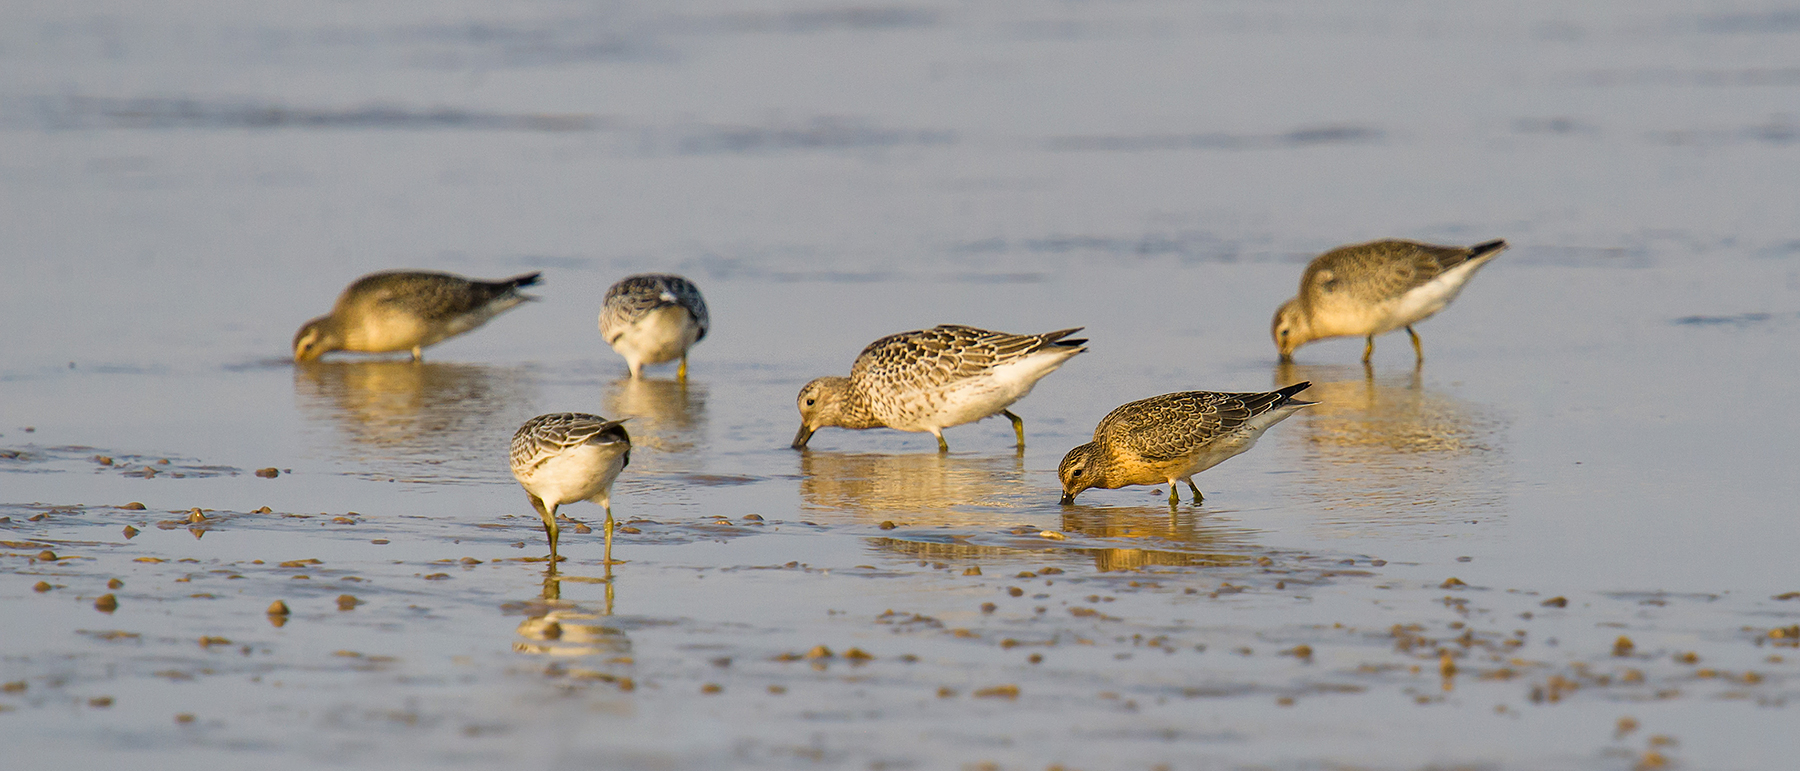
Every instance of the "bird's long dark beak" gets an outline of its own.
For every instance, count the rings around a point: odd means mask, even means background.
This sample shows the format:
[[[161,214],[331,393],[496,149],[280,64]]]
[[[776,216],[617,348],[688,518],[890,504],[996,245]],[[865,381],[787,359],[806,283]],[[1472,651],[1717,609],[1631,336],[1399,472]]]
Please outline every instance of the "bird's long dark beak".
[[[804,449],[815,429],[803,424],[800,428],[795,437],[791,446],[794,449]]]
[[[1075,499],[1075,495],[1070,493],[1065,492],[1060,501],[1060,505],[1072,505]]]

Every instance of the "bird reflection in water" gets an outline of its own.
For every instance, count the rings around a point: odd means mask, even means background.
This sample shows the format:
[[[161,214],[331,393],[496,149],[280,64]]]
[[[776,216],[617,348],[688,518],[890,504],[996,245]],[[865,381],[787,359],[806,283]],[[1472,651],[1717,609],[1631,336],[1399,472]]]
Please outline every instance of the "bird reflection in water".
[[[1298,455],[1304,493],[1331,508],[1356,509],[1358,521],[1365,522],[1370,508],[1387,515],[1389,520],[1441,519],[1448,509],[1459,515],[1500,505],[1504,496],[1499,443],[1503,422],[1480,408],[1424,386],[1419,368],[1379,378],[1370,367],[1281,364],[1274,371],[1275,383],[1298,377],[1314,382],[1308,393],[1320,404],[1299,416],[1298,426],[1278,440],[1305,446]]]
[[[1255,559],[1249,529],[1218,523],[1215,518],[1190,510],[1175,512],[1163,506],[1074,507],[1063,512],[1061,529],[1066,534],[1080,534],[1087,538],[1114,541],[1142,539],[1146,547],[1085,548],[1100,571],[1128,571],[1154,566],[1219,567],[1247,564]]]
[[[661,469],[670,456],[694,455],[702,449],[705,442],[707,387],[704,383],[669,379],[634,379],[626,377],[605,386],[602,413],[617,418],[628,418],[634,448],[648,448],[651,452],[633,453],[633,473]]]
[[[529,616],[516,627],[520,639],[513,642],[513,651],[562,658],[586,656],[628,657],[632,648],[630,639],[622,629],[601,623],[614,610],[614,586],[609,566],[603,577],[562,575],[555,562],[546,564],[540,600],[510,605]],[[604,591],[604,606],[597,612],[561,598],[563,582],[602,584]],[[571,669],[562,673],[572,677],[617,682],[630,680],[614,674],[597,670]],[[599,663],[630,663],[617,661],[604,661]]]
[[[1083,536],[1078,540],[1045,540],[1033,526],[1012,528],[1013,543],[977,543],[965,538],[919,540],[891,537],[871,539],[876,548],[915,560],[993,566],[1024,562],[1039,564],[1083,558],[1091,560],[1098,571],[1132,571],[1155,566],[1217,567],[1246,565],[1256,560],[1257,548],[1248,529],[1209,521],[1212,517],[1189,510],[1172,514],[1165,506],[1139,507],[1084,507],[1063,512],[1060,527],[1064,536]],[[1136,539],[1142,546],[1126,545]]]
[[[336,427],[338,439],[329,443],[329,452],[340,460],[358,465],[370,476],[440,481],[454,478],[489,479],[496,473],[495,458],[505,458],[507,435],[495,426],[515,425],[528,417],[527,377],[517,369],[466,364],[391,361],[318,361],[295,364],[295,395],[301,416],[311,424]]]
[[[845,511],[877,520],[904,520],[910,524],[993,524],[996,512],[1016,510],[1051,493],[1030,489],[1024,480],[1024,460],[1019,455],[965,456],[938,454],[894,454],[842,453],[806,450],[800,456],[801,471],[800,492],[804,505],[816,509]]]

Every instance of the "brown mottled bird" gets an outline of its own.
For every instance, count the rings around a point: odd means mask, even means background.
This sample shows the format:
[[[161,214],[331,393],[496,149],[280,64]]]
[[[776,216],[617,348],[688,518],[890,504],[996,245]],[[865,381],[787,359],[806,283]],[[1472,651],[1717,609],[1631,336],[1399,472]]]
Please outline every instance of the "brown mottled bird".
[[[1422,344],[1411,326],[1438,312],[1457,297],[1465,283],[1484,265],[1508,246],[1504,240],[1495,240],[1468,247],[1438,246],[1402,240],[1382,240],[1336,248],[1313,259],[1303,274],[1298,295],[1280,307],[1272,323],[1271,332],[1282,361],[1291,361],[1294,350],[1309,341],[1338,336],[1365,336],[1367,340],[1362,361],[1371,361],[1375,336],[1404,327],[1409,334],[1418,361],[1423,361]]]
[[[1058,466],[1064,504],[1072,504],[1076,495],[1088,488],[1114,489],[1131,485],[1169,484],[1171,507],[1179,502],[1176,481],[1186,482],[1194,494],[1194,504],[1204,499],[1191,477],[1251,448],[1265,430],[1313,402],[1298,401],[1294,395],[1312,385],[1303,381],[1268,393],[1229,393],[1198,391],[1171,393],[1125,404],[1105,416],[1096,427],[1093,441],[1073,448]]]
[[[857,429],[885,427],[903,431],[933,433],[942,452],[949,451],[941,430],[1002,413],[1013,423],[1021,449],[1024,445],[1023,420],[1006,408],[1029,394],[1038,381],[1084,350],[1085,339],[1063,339],[1080,328],[1024,336],[957,325],[941,325],[930,329],[893,334],[869,344],[855,360],[849,377],[820,377],[804,385],[796,401],[803,421],[792,447],[802,449],[816,430],[829,426]]]
[[[541,274],[536,272],[496,281],[473,280],[447,273],[422,271],[393,271],[370,274],[357,280],[343,291],[330,313],[307,322],[294,337],[293,349],[296,362],[312,361],[329,352],[338,350],[375,353],[410,350],[414,361],[422,360],[422,348],[477,328],[495,316],[533,297],[520,293],[517,288],[536,284]]]

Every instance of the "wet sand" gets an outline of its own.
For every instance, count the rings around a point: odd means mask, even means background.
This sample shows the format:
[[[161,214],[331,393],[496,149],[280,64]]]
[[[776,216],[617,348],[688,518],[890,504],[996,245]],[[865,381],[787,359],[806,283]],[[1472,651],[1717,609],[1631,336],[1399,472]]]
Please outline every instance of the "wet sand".
[[[540,3],[280,11],[114,5],[0,11],[0,211],[8,249],[0,325],[0,738],[22,768],[85,764],[409,767],[1302,768],[1770,768],[1787,762],[1800,678],[1800,586],[1792,560],[1799,284],[1791,13],[1644,3],[1466,9],[1097,3],[994,7],[705,4],[588,7]],[[1021,455],[1004,420],[949,429],[946,456],[927,434],[823,430],[796,453],[794,393],[883,334],[951,321],[1022,332],[1084,325],[1092,345],[1016,405],[1029,437]],[[1427,361],[1390,334],[1364,369],[1357,339],[1317,343],[1277,366],[1267,324],[1310,257],[1331,246],[1379,237],[1513,243],[1443,314],[1420,325]],[[1273,428],[1254,450],[1198,477],[1207,503],[1167,508],[1164,489],[1093,490],[1059,507],[1055,465],[1117,403],[1178,389],[1259,390],[1303,379],[1320,405]],[[295,367],[285,355],[294,331],[358,274],[398,266],[490,277],[543,269],[542,297],[410,362],[350,358]],[[632,417],[633,461],[615,488],[618,566],[601,561],[597,506],[569,505],[560,568],[549,571],[540,523],[505,467],[506,440],[530,415],[566,409]],[[667,367],[634,384],[594,328],[606,285],[646,269],[680,271],[702,287],[715,320],[682,385]]]

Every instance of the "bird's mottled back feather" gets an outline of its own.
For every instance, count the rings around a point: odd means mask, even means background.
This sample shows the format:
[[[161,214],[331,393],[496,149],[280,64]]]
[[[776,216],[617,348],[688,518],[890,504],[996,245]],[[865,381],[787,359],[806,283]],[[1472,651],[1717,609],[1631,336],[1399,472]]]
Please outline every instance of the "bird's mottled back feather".
[[[941,388],[957,381],[983,375],[997,366],[1050,349],[1059,348],[1074,351],[1086,343],[1085,339],[1063,340],[1066,336],[1080,330],[1075,328],[1034,335],[1008,334],[959,325],[940,325],[931,329],[899,333],[878,339],[863,350],[853,365],[850,377],[854,383],[879,383],[886,390],[897,392],[921,392]]]
[[[704,338],[709,328],[709,314],[703,298],[697,287],[683,277],[670,274],[645,274],[628,277],[614,284],[604,297],[601,329],[603,337],[610,343],[616,336],[615,330],[620,329],[654,310],[676,304],[687,310],[698,327],[697,341]]]
[[[630,443],[630,437],[623,425],[623,420],[608,420],[602,417],[583,413],[554,413],[535,417],[520,427],[511,441],[510,460],[515,472],[533,468],[562,452],[585,443],[604,444],[614,442]],[[625,456],[625,464],[629,465],[629,449]]]
[[[536,284],[541,274],[536,272],[498,281],[477,281],[445,273],[418,271],[398,271],[372,274],[353,283],[345,292],[339,304],[361,302],[390,307],[410,313],[427,322],[436,322],[476,311],[499,298],[516,293],[517,288]]]
[[[1363,303],[1375,304],[1398,298],[1413,289],[1428,283],[1445,272],[1469,260],[1504,247],[1505,241],[1494,241],[1470,247],[1447,247],[1402,240],[1383,240],[1337,248],[1315,259],[1307,268],[1303,277],[1301,296],[1303,304],[1321,301],[1327,296],[1337,296]]]
[[[1300,383],[1273,392],[1259,393],[1229,393],[1198,391],[1170,393],[1126,404],[1114,410],[1101,420],[1095,431],[1095,441],[1104,446],[1116,446],[1149,461],[1170,460],[1192,454],[1195,449],[1243,428],[1255,417],[1286,404],[1310,383]]]

